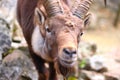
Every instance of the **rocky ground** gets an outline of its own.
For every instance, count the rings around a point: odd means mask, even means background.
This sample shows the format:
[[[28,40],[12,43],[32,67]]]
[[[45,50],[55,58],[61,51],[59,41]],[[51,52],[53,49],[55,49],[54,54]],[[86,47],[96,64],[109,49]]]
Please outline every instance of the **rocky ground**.
[[[79,45],[78,56],[79,57],[78,62],[78,72],[78,76],[74,77],[74,76],[71,77],[67,80],[120,80],[120,30],[120,20],[117,21],[117,26],[114,25],[114,21],[116,21],[116,13],[119,9],[119,4],[120,4],[119,0],[115,0],[114,2],[110,2],[113,0],[109,0],[108,5],[109,8],[105,8],[103,2],[98,0],[96,0],[95,4],[93,5],[91,10],[89,12],[93,13],[91,17],[91,23],[90,25],[85,32]],[[18,0],[0,0],[0,80],[37,80],[38,78],[37,72],[34,65],[33,64],[28,51],[27,46],[20,29],[16,20],[15,11],[16,1]]]

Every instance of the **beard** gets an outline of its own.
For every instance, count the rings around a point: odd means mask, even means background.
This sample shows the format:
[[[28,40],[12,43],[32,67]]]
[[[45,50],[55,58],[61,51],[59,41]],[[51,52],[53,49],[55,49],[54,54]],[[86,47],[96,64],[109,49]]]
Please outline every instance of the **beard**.
[[[74,66],[65,66],[61,64],[59,59],[58,57],[55,61],[55,68],[58,74],[60,74],[64,76],[65,77],[67,77],[75,74],[75,70],[76,71]]]

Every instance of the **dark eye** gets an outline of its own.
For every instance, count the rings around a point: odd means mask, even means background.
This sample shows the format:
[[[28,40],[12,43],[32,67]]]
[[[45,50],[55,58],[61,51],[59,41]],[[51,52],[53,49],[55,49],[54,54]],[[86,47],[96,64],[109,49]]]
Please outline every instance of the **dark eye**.
[[[81,32],[80,35],[81,37],[83,34],[83,32]]]
[[[46,28],[46,30],[48,33],[52,31],[48,28]]]

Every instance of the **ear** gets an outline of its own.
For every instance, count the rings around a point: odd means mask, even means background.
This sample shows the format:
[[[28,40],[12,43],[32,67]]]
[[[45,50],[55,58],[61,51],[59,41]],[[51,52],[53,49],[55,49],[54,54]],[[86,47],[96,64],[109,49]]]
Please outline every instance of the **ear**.
[[[34,18],[34,20],[35,26],[39,26],[40,32],[43,37],[45,36],[45,30],[44,26],[45,20],[45,16],[43,12],[38,8],[36,8],[35,11],[34,15],[35,13]]]
[[[87,14],[85,17],[84,22],[84,26],[87,27],[90,23],[91,14]]]
[[[43,12],[38,8],[36,8],[35,11],[35,22],[36,20],[35,24],[36,22],[39,23],[41,25],[43,25],[45,21],[45,16]]]

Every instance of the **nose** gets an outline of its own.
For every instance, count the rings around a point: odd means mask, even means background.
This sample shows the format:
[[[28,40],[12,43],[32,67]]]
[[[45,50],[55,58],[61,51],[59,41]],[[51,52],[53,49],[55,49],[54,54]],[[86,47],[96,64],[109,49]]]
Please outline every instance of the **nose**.
[[[73,57],[74,54],[75,56],[77,52],[75,48],[64,48],[63,51],[65,54],[71,56],[69,57]]]

